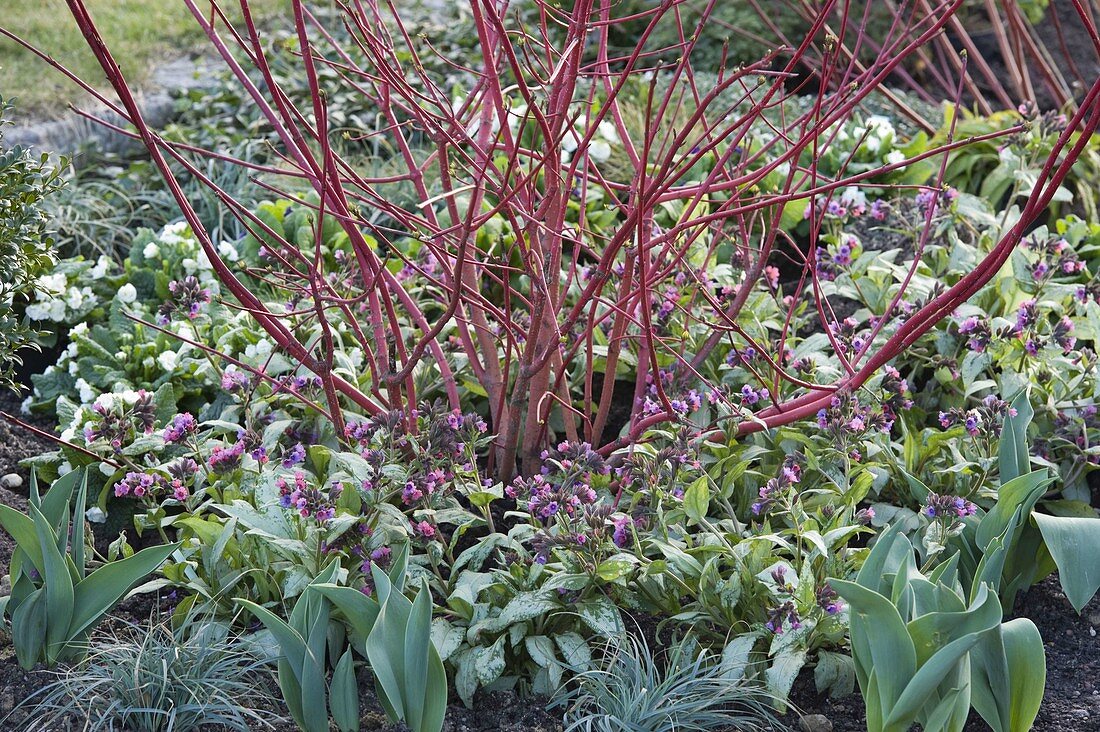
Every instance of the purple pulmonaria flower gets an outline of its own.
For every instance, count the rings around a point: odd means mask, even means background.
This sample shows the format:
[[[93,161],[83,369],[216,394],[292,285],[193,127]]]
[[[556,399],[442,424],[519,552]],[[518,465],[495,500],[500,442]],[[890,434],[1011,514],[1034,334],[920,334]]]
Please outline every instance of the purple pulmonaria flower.
[[[283,455],[282,466],[285,468],[290,468],[305,462],[306,452],[305,448],[302,443],[298,443]]]
[[[226,392],[234,393],[246,390],[251,386],[251,378],[247,373],[239,370],[227,370],[222,374],[221,385]]]
[[[961,497],[933,493],[929,493],[921,513],[931,518],[954,519],[975,515],[977,508],[975,504]]]
[[[188,436],[195,433],[198,427],[196,420],[190,413],[182,413],[174,416],[171,424],[166,428],[163,436],[165,441],[169,443],[177,443],[182,441]]]
[[[214,473],[226,473],[236,469],[240,466],[242,456],[244,452],[244,441],[239,441],[228,447],[220,446],[214,447],[207,461],[209,469]]]
[[[185,317],[192,320],[198,317],[204,306],[211,301],[211,290],[202,287],[195,275],[189,275],[181,280],[170,282],[168,286],[170,295],[168,299],[159,307],[157,320],[166,324],[176,314],[183,313]]]
[[[633,525],[633,520],[628,516],[624,516],[613,520],[613,543],[620,548],[624,548],[629,544],[631,536],[631,529]]]
[[[870,525],[875,517],[875,512],[873,508],[868,507],[859,510],[855,513],[853,519],[857,524],[865,526]]]

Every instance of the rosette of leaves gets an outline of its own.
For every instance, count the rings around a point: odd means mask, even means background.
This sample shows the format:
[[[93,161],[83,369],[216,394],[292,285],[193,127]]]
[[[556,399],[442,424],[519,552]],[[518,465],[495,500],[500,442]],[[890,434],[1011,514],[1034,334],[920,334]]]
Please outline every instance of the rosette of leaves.
[[[48,220],[43,208],[43,200],[62,186],[59,169],[50,165],[47,154],[36,157],[27,149],[19,146],[6,148],[3,141],[4,116],[11,111],[11,105],[0,99],[0,382],[12,389],[17,389],[14,379],[14,367],[21,362],[18,351],[34,344],[37,335],[22,318],[21,309],[33,293],[35,280],[48,269],[53,261],[54,241],[48,230]]]

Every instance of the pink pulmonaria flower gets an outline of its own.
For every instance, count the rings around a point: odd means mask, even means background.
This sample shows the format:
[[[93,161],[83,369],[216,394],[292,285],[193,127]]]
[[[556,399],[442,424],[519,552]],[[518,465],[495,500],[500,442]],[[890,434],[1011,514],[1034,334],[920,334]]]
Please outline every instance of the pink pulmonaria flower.
[[[421,521],[414,525],[415,532],[420,536],[427,539],[435,538],[436,530],[433,525],[426,521]]]
[[[780,273],[777,267],[769,265],[765,267],[764,272],[765,277],[768,284],[772,289],[776,288],[778,285],[779,277]]]

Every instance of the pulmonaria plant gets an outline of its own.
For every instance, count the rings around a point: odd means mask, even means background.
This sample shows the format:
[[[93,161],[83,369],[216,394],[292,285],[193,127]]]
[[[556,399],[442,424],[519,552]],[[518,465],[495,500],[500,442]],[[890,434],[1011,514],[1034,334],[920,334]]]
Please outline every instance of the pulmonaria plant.
[[[118,454],[137,437],[152,433],[156,420],[156,407],[152,395],[143,390],[135,392],[124,392],[118,395],[110,394],[101,395],[91,406],[92,417],[83,425],[83,435],[86,443],[93,446],[97,443],[105,443],[113,453]]]
[[[175,317],[183,317],[190,320],[194,320],[202,314],[203,309],[211,300],[212,295],[210,289],[202,286],[194,275],[189,275],[181,280],[173,280],[168,284],[169,298],[158,308],[157,322],[162,325],[166,325]]]
[[[617,541],[626,543],[625,524],[614,525],[609,521],[612,508],[609,502],[601,499],[598,489],[607,485],[611,466],[587,443],[562,442],[555,449],[543,451],[541,471],[527,479],[517,478],[504,492],[525,509],[536,531],[531,541],[536,563],[546,564],[553,555],[565,560],[578,559],[580,564],[594,570],[610,545],[613,550]]]

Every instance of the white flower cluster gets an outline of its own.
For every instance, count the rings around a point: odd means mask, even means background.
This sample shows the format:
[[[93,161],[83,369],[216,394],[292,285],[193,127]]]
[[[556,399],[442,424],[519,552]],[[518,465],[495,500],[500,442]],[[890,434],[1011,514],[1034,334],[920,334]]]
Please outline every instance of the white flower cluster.
[[[861,123],[852,120],[834,125],[835,133],[833,142],[838,152],[849,151],[858,145],[860,151],[869,154],[869,156],[891,164],[903,161],[906,156],[899,150],[895,149],[895,145],[898,141],[897,131],[889,118],[874,114]],[[825,139],[830,138],[827,133]]]
[[[165,257],[170,252],[181,259],[180,263],[185,274],[194,275],[205,284],[216,281],[211,261],[186,222],[182,221],[167,225],[158,233],[155,239],[144,246],[142,252],[145,259],[151,260]],[[225,241],[218,244],[218,252],[222,259],[229,262],[236,262],[240,258],[235,242]]]
[[[64,273],[56,272],[39,277],[35,283],[35,300],[26,306],[26,314],[29,320],[63,322],[75,315],[84,313],[96,305],[97,297],[89,287],[72,284]],[[89,272],[88,277],[94,280],[104,276],[110,265],[109,259],[101,256],[97,263]]]
[[[587,152],[591,159],[599,164],[605,162],[610,158],[613,147],[621,145],[621,139],[613,122],[605,118],[597,125],[596,132],[588,142]],[[565,131],[562,139],[560,160],[564,163],[570,161],[583,141],[587,131],[584,125],[585,116],[582,112],[574,126]],[[513,134],[518,134],[520,125],[527,113],[527,104],[515,104],[508,111],[509,127]]]

